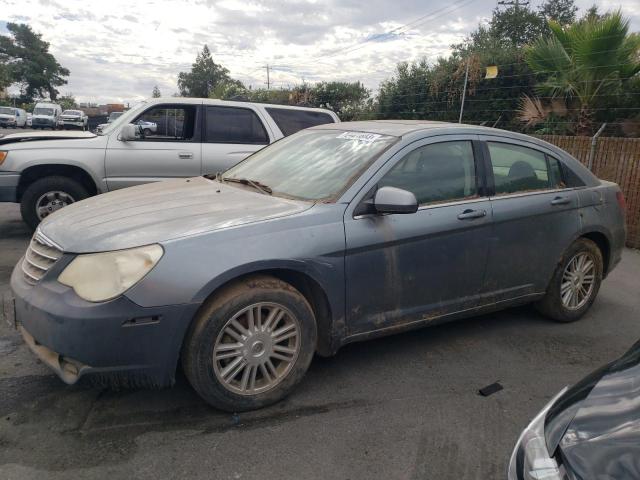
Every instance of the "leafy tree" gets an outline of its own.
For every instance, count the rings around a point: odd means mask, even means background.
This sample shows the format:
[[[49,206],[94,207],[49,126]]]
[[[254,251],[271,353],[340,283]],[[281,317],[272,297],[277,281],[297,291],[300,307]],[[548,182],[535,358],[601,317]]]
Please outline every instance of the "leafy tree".
[[[511,6],[503,10],[498,7],[493,11],[492,19],[489,24],[489,34],[504,45],[512,45],[520,47],[528,44],[535,40],[546,32],[546,23],[543,17],[539,13],[534,11],[528,6]]]
[[[311,89],[311,99],[314,106],[322,107],[330,109],[336,112],[342,121],[348,121],[353,119],[362,108],[370,95],[370,91],[360,82],[339,82],[321,82],[315,85]]]
[[[21,101],[28,102],[37,97],[48,97],[55,100],[59,92],[56,87],[63,85],[67,83],[66,77],[70,74],[69,70],[61,66],[49,51],[49,43],[42,40],[42,35],[35,33],[27,24],[18,24],[9,22],[5,25],[10,35],[0,35],[0,63],[5,65],[11,83],[19,83],[21,90]]]
[[[155,85],[152,92],[152,98],[159,98],[161,97],[161,93],[159,87],[156,85]]]
[[[76,109],[77,105],[75,97],[70,93],[67,94],[59,97],[58,97],[56,101],[61,107],[63,111],[65,110],[72,109]]]
[[[180,72],[178,76],[178,87],[182,96],[187,97],[208,98],[218,85],[226,83],[232,80],[229,75],[229,71],[224,67],[214,62],[208,47],[205,45],[202,51],[197,56],[196,60],[192,65],[191,71],[187,72]]]
[[[218,83],[209,94],[209,98],[212,98],[226,100],[230,100],[249,101],[249,93],[245,86],[239,80],[229,80]]]
[[[548,23],[553,35],[537,40],[526,52],[526,60],[531,69],[545,78],[536,87],[537,92],[541,95],[565,100],[576,111],[577,122],[576,133],[588,135],[592,132],[595,109],[602,95],[622,90],[623,84],[640,71],[640,36],[636,34],[629,34],[629,20],[622,17],[621,12],[617,11],[602,18],[592,15],[572,25],[565,27],[554,21]]]
[[[539,12],[547,21],[552,20],[562,25],[568,25],[574,23],[576,19],[576,13],[578,9],[573,0],[549,0],[539,7]]]

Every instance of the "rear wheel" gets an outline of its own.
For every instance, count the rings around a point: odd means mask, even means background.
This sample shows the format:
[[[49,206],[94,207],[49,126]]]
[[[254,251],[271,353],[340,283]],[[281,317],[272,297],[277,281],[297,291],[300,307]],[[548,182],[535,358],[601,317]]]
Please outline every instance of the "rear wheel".
[[[70,204],[88,197],[89,194],[83,185],[71,178],[60,176],[50,176],[38,180],[29,185],[25,190],[21,199],[21,214],[24,221],[33,229],[45,218],[54,212]]]
[[[601,251],[593,241],[581,237],[569,247],[562,260],[556,269],[547,290],[545,297],[535,304],[538,310],[551,319],[562,322],[570,322],[580,319],[589,309],[595,300],[601,284],[603,273],[603,260]]]
[[[260,408],[278,401],[289,393],[301,379],[309,366],[315,349],[317,332],[313,312],[305,298],[290,285],[275,278],[262,276],[249,279],[226,289],[205,304],[195,319],[186,337],[182,353],[182,361],[185,373],[191,384],[204,400],[215,407],[225,410],[238,412]]]

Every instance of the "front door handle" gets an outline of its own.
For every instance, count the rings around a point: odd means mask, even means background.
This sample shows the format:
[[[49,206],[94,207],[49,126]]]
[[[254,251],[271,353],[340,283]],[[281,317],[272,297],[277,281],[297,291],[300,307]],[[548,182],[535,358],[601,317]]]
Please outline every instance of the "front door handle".
[[[562,197],[558,196],[560,197],[556,197],[551,201],[551,205],[553,206],[560,205],[565,205],[570,203],[571,201],[571,199],[567,197]]]
[[[486,210],[476,210],[468,209],[466,210],[465,210],[456,217],[460,220],[463,220],[481,218],[486,216]]]
[[[191,152],[181,152],[177,155],[182,159],[188,159],[193,158],[193,153]]]

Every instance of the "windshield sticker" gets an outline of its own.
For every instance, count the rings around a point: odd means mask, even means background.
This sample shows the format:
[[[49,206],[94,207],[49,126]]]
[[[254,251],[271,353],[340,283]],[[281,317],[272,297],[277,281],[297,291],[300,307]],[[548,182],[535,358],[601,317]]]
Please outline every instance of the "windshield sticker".
[[[366,143],[371,143],[380,138],[383,135],[378,134],[358,132],[347,131],[342,133],[335,138],[338,138],[350,140],[354,140]]]

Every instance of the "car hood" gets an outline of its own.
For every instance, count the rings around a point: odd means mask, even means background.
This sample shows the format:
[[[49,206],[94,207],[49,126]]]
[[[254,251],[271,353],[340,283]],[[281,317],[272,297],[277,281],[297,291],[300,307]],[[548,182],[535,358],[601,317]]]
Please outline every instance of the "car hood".
[[[36,141],[51,140],[84,139],[93,138],[97,136],[93,133],[87,132],[61,131],[54,131],[50,132],[25,132],[8,134],[0,138],[0,145],[4,145],[12,143],[18,143]]]
[[[201,177],[188,179],[172,180],[123,189],[91,198],[64,208],[44,220],[39,228],[44,235],[59,245],[65,252],[84,253],[130,248],[221,229],[233,228],[249,223],[273,219],[298,213],[311,208],[312,203],[273,197],[238,186],[233,186]]]
[[[563,411],[576,411],[559,443],[565,465],[579,478],[640,478],[640,341],[620,359],[596,372],[580,383],[583,387],[572,389],[565,394]],[[562,404],[563,397],[556,404]]]

